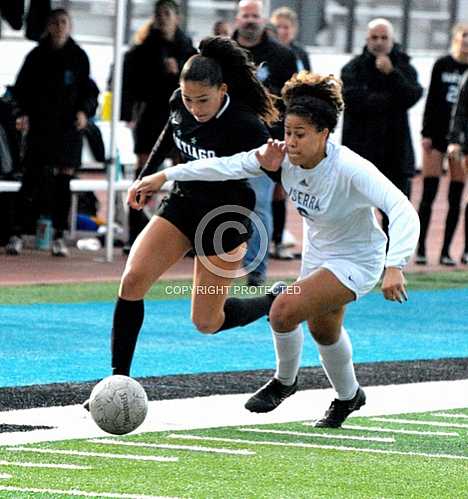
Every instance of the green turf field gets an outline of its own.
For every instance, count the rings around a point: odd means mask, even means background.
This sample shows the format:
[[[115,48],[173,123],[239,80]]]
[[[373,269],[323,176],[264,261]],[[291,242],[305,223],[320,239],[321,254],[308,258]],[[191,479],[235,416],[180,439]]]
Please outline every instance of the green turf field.
[[[62,303],[86,302],[95,301],[113,301],[118,291],[118,282],[109,282],[107,283],[85,283],[9,286],[0,287],[0,304]],[[425,273],[414,273],[406,275],[409,289],[451,289],[468,287],[468,271],[451,270],[447,272]],[[184,295],[167,294],[165,290],[169,281],[158,281],[147,296],[148,299],[177,299]],[[170,281],[171,285],[189,285],[189,281]],[[239,285],[243,285],[244,281],[239,281]],[[248,292],[251,293],[251,287]]]
[[[129,497],[162,496],[188,498],[373,498],[453,498],[462,499],[468,497],[468,409],[418,414],[405,414],[380,418],[351,418],[342,430],[316,429],[301,422],[282,424],[143,434],[139,435],[30,445],[18,448],[0,448],[0,477],[0,496],[11,498],[40,497],[67,497],[71,495],[97,497]],[[79,469],[59,469],[33,467],[42,464],[76,465],[83,467]]]

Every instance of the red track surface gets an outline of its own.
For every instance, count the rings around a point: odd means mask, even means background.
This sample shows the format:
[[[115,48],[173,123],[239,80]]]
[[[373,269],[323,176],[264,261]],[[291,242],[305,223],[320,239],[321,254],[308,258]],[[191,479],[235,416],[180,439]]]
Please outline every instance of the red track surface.
[[[114,262],[108,263],[104,261],[104,251],[93,253],[81,252],[76,249],[72,250],[70,258],[54,258],[49,253],[26,248],[21,256],[6,256],[3,247],[0,251],[0,285],[8,285],[42,283],[85,282],[110,281],[118,280],[125,264],[125,260],[119,249],[115,250]],[[443,237],[444,224],[447,208],[447,196],[448,178],[444,177],[434,207],[433,217],[427,245],[428,251],[429,265],[421,267],[410,264],[406,270],[424,272],[448,269],[437,264]],[[269,271],[269,277],[273,278],[282,277],[295,277],[299,269],[299,261],[286,262],[282,261],[270,260]],[[162,278],[171,279],[182,279],[191,278],[192,274],[193,259],[185,258],[166,273]],[[300,242],[302,237],[302,221],[291,206],[288,212],[288,228]],[[459,261],[463,248],[463,217],[457,229],[451,250],[452,257]],[[413,182],[413,202],[418,206],[421,193],[422,178],[418,175]],[[464,203],[467,203],[467,195],[465,191]],[[456,268],[468,268],[460,265]],[[296,250],[300,250],[299,245]]]

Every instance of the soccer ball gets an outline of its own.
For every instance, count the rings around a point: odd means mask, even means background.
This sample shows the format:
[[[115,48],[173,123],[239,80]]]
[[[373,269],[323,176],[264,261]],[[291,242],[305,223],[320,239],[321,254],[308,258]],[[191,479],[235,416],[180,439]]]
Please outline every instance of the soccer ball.
[[[119,435],[126,434],[136,429],[144,420],[146,416],[148,407],[148,401],[146,393],[143,387],[135,379],[122,375],[114,375],[105,378],[94,387],[91,393],[89,401],[89,410],[93,419],[98,426],[107,433]]]

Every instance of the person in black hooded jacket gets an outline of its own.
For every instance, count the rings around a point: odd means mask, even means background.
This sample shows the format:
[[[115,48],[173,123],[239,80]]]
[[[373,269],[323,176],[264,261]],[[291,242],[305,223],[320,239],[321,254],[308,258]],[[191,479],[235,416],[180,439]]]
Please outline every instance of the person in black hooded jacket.
[[[368,26],[367,42],[362,53],[354,58],[342,68],[341,76],[344,88],[343,92],[345,107],[343,126],[342,143],[373,163],[406,195],[410,196],[411,179],[415,172],[415,160],[408,119],[408,111],[421,97],[423,93],[415,68],[410,64],[409,56],[402,51],[398,45],[394,43],[393,25],[385,19],[373,19]],[[388,219],[383,218],[383,228],[387,232]]]
[[[25,220],[31,209],[31,201],[37,204],[39,214],[51,217],[54,230],[52,252],[53,256],[67,256],[68,252],[63,240],[63,233],[67,229],[71,201],[70,182],[76,168],[81,166],[82,141],[83,131],[87,126],[89,117],[94,115],[98,104],[97,99],[99,91],[94,81],[90,79],[90,68],[88,56],[71,38],[71,17],[65,9],[54,9],[50,14],[45,35],[38,44],[26,57],[17,77],[13,90],[13,95],[19,107],[19,116],[16,122],[17,128],[26,133],[26,155],[24,159],[24,172],[15,230],[7,247],[7,254],[19,254],[22,249],[21,233],[25,230]]]
[[[140,29],[135,36],[135,45],[125,54],[123,72],[121,117],[133,129],[134,141],[134,151],[137,156],[136,177],[147,161],[155,142],[164,128],[169,115],[169,99],[179,84],[179,77],[182,67],[189,57],[196,53],[191,40],[178,26],[179,20],[179,7],[175,0],[157,0],[154,9],[154,18]],[[143,213],[130,209],[129,220],[129,244],[125,249],[126,253],[148,220]]]

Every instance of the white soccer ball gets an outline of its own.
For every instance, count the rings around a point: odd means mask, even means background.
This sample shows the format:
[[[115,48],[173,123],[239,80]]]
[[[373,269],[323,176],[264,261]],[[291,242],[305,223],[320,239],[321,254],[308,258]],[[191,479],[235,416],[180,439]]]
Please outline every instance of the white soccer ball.
[[[93,419],[98,426],[107,433],[119,435],[126,434],[134,430],[141,425],[146,416],[148,408],[148,401],[146,393],[143,387],[135,379],[122,375],[114,375],[105,378],[94,387],[91,393],[89,401],[89,410]]]

